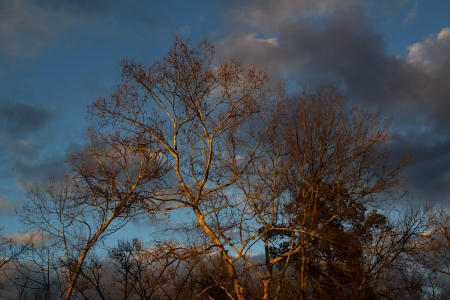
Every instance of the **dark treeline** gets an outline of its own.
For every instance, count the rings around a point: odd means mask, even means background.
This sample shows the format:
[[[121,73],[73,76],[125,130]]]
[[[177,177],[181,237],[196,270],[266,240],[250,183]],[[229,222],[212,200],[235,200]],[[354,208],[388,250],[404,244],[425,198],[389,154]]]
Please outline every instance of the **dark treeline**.
[[[86,148],[76,153],[70,153],[69,167],[64,178],[53,178],[30,187],[21,218],[40,236],[31,243],[21,244],[5,237],[1,240],[0,293],[4,299],[409,299],[445,299],[449,293],[449,253],[448,208],[393,209],[393,204],[403,197],[401,169],[411,162],[407,154],[401,161],[393,162],[388,152],[389,135],[383,119],[362,109],[350,108],[337,88],[329,87],[294,95],[287,93],[282,85],[275,85],[266,74],[232,59],[219,63],[210,44],[204,41],[196,48],[178,38],[165,57],[148,67],[126,59],[122,66],[122,81],[110,97],[100,98],[91,105],[89,113],[94,122]],[[190,220],[181,220],[185,227],[174,236],[164,233],[150,241],[134,239],[116,241],[116,246],[105,250],[102,242],[137,218],[151,218],[154,224],[181,210]]]

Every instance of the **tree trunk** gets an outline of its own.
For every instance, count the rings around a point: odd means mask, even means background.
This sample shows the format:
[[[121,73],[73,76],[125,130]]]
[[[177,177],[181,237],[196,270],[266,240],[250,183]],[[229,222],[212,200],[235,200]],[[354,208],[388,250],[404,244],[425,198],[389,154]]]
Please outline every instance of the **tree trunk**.
[[[222,260],[225,266],[230,277],[231,277],[234,289],[235,290],[237,299],[241,300],[245,300],[245,296],[243,287],[240,283],[231,259],[230,259],[218,237],[215,235],[206,223],[203,215],[197,207],[194,207],[193,209],[199,223],[204,232],[208,235],[212,243],[217,246],[219,253],[221,254]]]
[[[264,279],[263,281],[262,279],[263,287],[263,295],[262,300],[267,300],[269,299],[270,291],[270,279]]]
[[[77,262],[74,270],[70,278],[67,290],[66,291],[64,299],[69,300],[71,297],[74,288],[78,278],[81,272],[81,267],[84,261],[86,256],[89,249],[85,248],[82,252]]]

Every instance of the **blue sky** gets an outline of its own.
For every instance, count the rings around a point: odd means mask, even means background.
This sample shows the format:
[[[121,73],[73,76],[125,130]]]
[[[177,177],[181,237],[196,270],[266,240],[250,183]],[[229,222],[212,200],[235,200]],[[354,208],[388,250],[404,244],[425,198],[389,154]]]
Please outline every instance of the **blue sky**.
[[[392,134],[391,151],[398,156],[407,148],[416,162],[404,171],[408,178],[409,199],[419,202],[450,203],[450,1],[442,0],[364,0],[338,0],[172,1],[0,0],[0,225],[7,234],[26,231],[13,209],[25,201],[25,186],[51,175],[59,175],[67,151],[81,148],[89,122],[87,118],[87,106],[100,96],[108,96],[120,79],[120,61],[124,58],[133,58],[140,62],[149,63],[164,55],[177,35],[197,41],[206,37],[215,43],[220,57],[234,56],[268,71],[273,78],[287,81],[289,86],[314,86],[331,82],[340,84],[353,103],[379,111],[392,118]]]

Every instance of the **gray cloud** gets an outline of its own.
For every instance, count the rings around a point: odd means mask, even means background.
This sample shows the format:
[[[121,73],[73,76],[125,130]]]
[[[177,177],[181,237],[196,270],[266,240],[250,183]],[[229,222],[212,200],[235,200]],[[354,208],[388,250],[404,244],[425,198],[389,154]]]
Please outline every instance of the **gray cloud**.
[[[268,0],[258,1],[248,1],[243,5],[233,5],[225,14],[225,18],[230,20],[239,22],[238,26],[247,25],[265,31],[273,31],[273,29],[283,24],[292,22],[301,17],[312,15],[321,15],[328,14],[336,8],[343,1],[335,0],[317,0],[313,1],[305,0]],[[353,2],[353,0],[349,0],[345,2]]]
[[[421,103],[421,108],[427,106],[432,109],[432,113],[429,117],[429,122],[433,124],[438,130],[443,130],[450,133],[450,119],[448,115],[450,108],[450,28],[444,28],[435,36],[431,36],[422,41],[409,46],[408,63],[416,67],[421,72],[422,76],[426,78],[423,85],[417,88],[422,88],[423,96]]]
[[[421,132],[417,129],[418,133],[410,132],[403,134],[395,134],[389,149],[392,153],[392,158],[397,161],[403,157],[406,148],[414,161],[406,169],[405,175],[407,176],[408,180],[406,184],[408,196],[414,200],[430,202],[436,202],[447,203],[450,199],[450,156],[447,154],[450,153],[450,138],[446,136],[437,136],[435,132],[428,130]]]
[[[418,98],[421,90],[417,88],[418,77],[422,76],[414,66],[406,63],[403,59],[385,54],[385,42],[382,35],[375,32],[370,20],[360,6],[354,6],[338,12],[324,20],[324,24],[315,24],[309,23],[304,20],[284,24],[273,30],[274,34],[259,38],[257,33],[242,34],[238,35],[232,34],[220,42],[221,46],[232,45],[225,48],[228,55],[240,57],[245,61],[266,68],[272,76],[293,78],[312,87],[319,84],[331,83],[338,83],[351,93],[353,98],[358,98],[366,102],[378,104],[397,102],[403,99]],[[269,39],[273,43],[266,43]]]
[[[318,85],[333,83],[340,85],[349,96],[351,101],[382,112],[393,117],[393,134],[392,150],[398,154],[408,148],[416,162],[405,171],[410,179],[409,185],[413,198],[435,201],[447,201],[450,197],[449,187],[450,183],[450,133],[450,119],[448,115],[450,107],[450,29],[445,28],[437,34],[411,45],[408,55],[395,56],[388,53],[384,36],[375,30],[372,18],[366,14],[367,6],[357,4],[351,1],[340,7],[333,1],[308,1],[312,6],[302,6],[302,0],[293,5],[291,1],[286,1],[286,7],[279,8],[268,0],[253,15],[248,11],[250,21],[243,20],[242,23],[252,22],[246,33],[239,33],[234,30],[239,24],[232,26],[228,35],[219,42],[219,49],[225,49],[221,54],[225,56],[237,56],[245,62],[266,69],[272,77],[299,82],[303,87],[312,88]],[[395,10],[405,6],[412,1],[395,1],[391,8]],[[270,19],[271,15],[276,16],[280,15],[280,21],[274,22]],[[251,5],[243,8],[243,12],[250,9]]]
[[[149,2],[144,0],[128,2],[115,1],[112,5],[111,1],[103,0],[96,1],[78,0],[74,1],[68,0],[43,0],[39,1],[29,0],[1,0],[0,5],[0,51],[11,57],[35,57],[44,49],[71,39],[78,31],[84,39],[88,34],[99,35],[112,35],[122,31],[148,39],[154,33],[174,34],[176,29],[170,16],[170,6],[159,1],[152,1],[151,5],[152,9],[148,9]],[[126,22],[117,22],[126,18]]]
[[[3,101],[0,105],[0,151],[2,155],[0,158],[2,163],[1,176],[7,177],[11,177],[18,179],[19,186],[25,186],[27,183],[32,182],[42,176],[47,176],[53,174],[59,174],[59,170],[63,159],[50,154],[42,155],[47,145],[47,138],[46,129],[55,118],[54,113],[47,107],[31,104],[17,102]]]
[[[2,0],[0,6],[0,50],[11,56],[22,56],[20,55],[32,56],[36,55],[37,51],[60,38],[63,32],[65,32],[74,21],[74,16],[68,11],[59,6],[51,5],[51,1],[9,0]]]
[[[14,214],[17,207],[17,205],[4,197],[0,196],[0,215],[12,215]]]
[[[47,180],[49,176],[54,177],[58,179],[63,178],[64,171],[67,164],[66,162],[67,158],[65,153],[54,155],[26,160],[16,160],[14,168],[14,174],[17,180],[18,187],[23,190],[27,190],[33,184],[36,182],[39,182],[43,180]]]
[[[385,18],[392,17],[409,5],[412,4],[411,10],[407,17],[410,22],[415,16],[415,12],[417,7],[416,0],[348,0],[344,1],[338,0],[250,0],[239,1],[226,1],[224,17],[230,27],[241,31],[243,25],[267,33],[272,33],[280,26],[284,24],[290,24],[299,20],[330,16],[354,7],[359,6],[369,11],[376,9],[380,10]]]
[[[450,107],[450,29],[446,28],[411,46],[407,55],[395,56],[388,53],[384,36],[375,30],[373,17],[369,13],[374,5],[381,5],[386,15],[392,16],[400,10],[407,9],[409,13],[405,22],[413,20],[418,1],[410,0],[315,0],[251,0],[247,1],[226,1],[223,5],[228,34],[217,43],[222,56],[232,55],[242,58],[244,62],[264,68],[275,78],[299,82],[304,87],[313,88],[317,85],[331,83],[340,84],[354,102],[376,109],[393,116],[395,133],[391,144],[395,153],[407,147],[417,162],[407,170],[414,190],[422,198],[448,199],[448,163],[450,122],[448,115]],[[0,2],[0,50],[9,55],[34,54],[43,48],[56,42],[82,20],[92,22],[97,30],[127,30],[142,36],[148,36],[148,27],[169,28],[173,31],[166,5],[153,2],[151,12],[140,7],[145,1],[111,5],[108,1],[68,0],[5,0]],[[57,170],[54,158],[39,158],[44,142],[38,135],[54,117],[49,110],[32,105],[8,102],[0,106],[0,151],[5,154],[4,162],[10,170],[12,165],[21,182],[45,170],[51,173]],[[126,18],[127,29],[119,28],[116,23],[117,17]]]
[[[50,121],[53,116],[50,110],[42,106],[24,103],[5,102],[0,104],[0,131],[4,134],[12,138],[24,137],[40,129]]]

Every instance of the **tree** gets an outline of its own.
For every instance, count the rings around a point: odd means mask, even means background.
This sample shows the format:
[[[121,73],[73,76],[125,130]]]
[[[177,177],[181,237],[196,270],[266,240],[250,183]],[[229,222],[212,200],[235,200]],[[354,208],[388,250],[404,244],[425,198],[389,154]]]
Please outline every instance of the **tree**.
[[[109,260],[113,268],[114,277],[113,280],[113,285],[121,299],[127,299],[138,298],[143,300],[156,299],[178,299],[183,295],[188,294],[186,283],[192,271],[196,264],[190,262],[191,253],[184,248],[169,242],[162,244],[158,244],[149,249],[144,249],[142,242],[136,238],[131,241],[118,241],[117,246],[111,249],[108,253]]]
[[[21,261],[16,263],[14,271],[8,276],[15,285],[18,292],[18,297],[45,299],[62,298],[65,292],[65,281],[62,277],[60,271],[61,266],[60,261],[57,257],[58,253],[58,241],[44,236],[37,240],[31,241],[28,252],[23,256]]]
[[[427,209],[427,224],[428,229],[420,238],[417,242],[418,243],[417,252],[412,254],[418,262],[426,268],[436,272],[438,272],[448,276],[450,275],[450,235],[449,230],[450,226],[449,207],[443,207],[433,208],[432,206]]]
[[[252,161],[258,157],[258,150],[263,129],[255,132],[254,125],[261,116],[260,108],[266,96],[264,87],[267,80],[265,75],[252,69],[244,70],[241,64],[234,61],[217,64],[214,60],[214,48],[206,41],[197,49],[191,49],[190,46],[177,38],[173,47],[164,59],[147,68],[132,61],[124,61],[123,66],[123,83],[110,99],[102,98],[95,102],[92,108],[93,114],[117,127],[130,136],[139,135],[158,144],[157,151],[172,162],[173,170],[172,177],[175,182],[159,194],[156,200],[148,200],[154,207],[172,210],[186,207],[191,210],[200,226],[209,240],[204,247],[213,246],[219,252],[233,282],[233,286],[238,299],[244,299],[244,292],[236,272],[234,264],[236,260],[225,247],[233,245],[227,236],[230,229],[226,223],[217,223],[215,216],[227,210],[231,212],[244,205],[242,200],[231,200],[226,195],[239,180]],[[237,255],[242,256],[242,251],[238,251]],[[149,151],[156,150],[144,148]]]
[[[387,200],[391,200],[392,193],[401,181],[399,170],[407,163],[407,159],[394,166],[390,166],[387,159],[385,147],[389,137],[383,124],[377,116],[356,108],[348,109],[339,91],[333,88],[324,88],[315,93],[307,93],[290,99],[289,110],[277,132],[279,137],[275,142],[278,146],[284,140],[287,154],[287,172],[283,173],[286,183],[286,192],[289,199],[285,205],[285,221],[280,225],[285,231],[272,232],[270,239],[275,241],[271,255],[282,256],[295,265],[298,297],[302,299],[309,298],[311,292],[322,297],[367,297],[364,290],[368,274],[365,260],[366,250],[382,232],[392,230],[386,217],[373,209]],[[295,233],[295,228],[303,230]]]
[[[108,272],[107,265],[98,255],[90,253],[89,257],[85,261],[82,266],[82,269],[80,274],[80,278],[77,283],[77,291],[82,295],[84,299],[88,299],[92,298],[91,294],[97,294],[99,298],[103,300],[110,298],[111,293],[108,285],[111,279],[107,275]]]
[[[29,249],[29,245],[25,244],[18,243],[8,237],[1,234],[1,227],[0,229],[0,271],[9,264],[21,258],[25,252]]]
[[[0,228],[0,272],[1,276],[0,283],[0,291],[7,287],[7,282],[8,274],[12,268],[12,265],[20,261],[25,256],[26,252],[30,250],[30,245],[25,243],[26,244],[19,243],[15,241],[10,237],[1,234],[2,228]]]
[[[11,259],[0,259],[0,266],[15,267],[16,272],[8,273],[9,280],[16,283],[17,299],[30,296],[51,298],[57,295],[107,299],[117,295],[123,299],[315,299],[438,298],[446,293],[445,281],[448,275],[448,212],[444,210],[412,211],[393,219],[388,204],[399,196],[400,170],[408,161],[408,157],[397,164],[389,164],[386,148],[390,139],[383,120],[376,115],[348,106],[338,89],[331,87],[289,96],[282,86],[274,87],[265,73],[244,66],[236,60],[216,61],[212,44],[203,41],[197,48],[177,38],[167,56],[147,67],[129,60],[123,62],[121,83],[109,98],[99,98],[89,110],[99,122],[99,127],[89,132],[89,143],[85,149],[71,154],[70,169],[64,178],[51,179],[30,189],[23,219],[47,237],[46,244],[33,248],[18,260],[22,252],[12,251]],[[146,249],[140,240],[121,241],[102,258],[94,251],[98,242],[120,229],[137,216],[150,216],[160,220],[173,212],[181,212],[186,216],[182,243],[160,235],[152,247]]]
[[[143,150],[163,156],[172,166],[166,187],[144,201],[154,211],[188,209],[204,234],[205,242],[199,249],[214,248],[218,253],[230,278],[236,299],[245,299],[246,295],[237,265],[243,262],[258,278],[262,289],[261,298],[277,297],[285,271],[275,274],[274,266],[284,264],[286,268],[295,255],[300,260],[300,291],[304,298],[307,289],[313,262],[326,252],[333,266],[352,264],[353,247],[339,248],[347,237],[352,239],[361,258],[360,239],[355,237],[384,222],[383,217],[377,213],[367,214],[367,206],[398,183],[398,172],[403,163],[389,168],[383,147],[389,138],[379,119],[363,111],[348,111],[336,90],[325,90],[289,100],[282,88],[268,89],[266,74],[245,67],[233,59],[220,63],[215,60],[213,46],[205,42],[195,49],[178,38],[166,57],[148,67],[129,61],[124,61],[122,70],[123,82],[109,98],[100,98],[92,105],[91,112],[105,124],[105,132],[113,128],[131,140],[138,136],[152,143],[152,147],[140,146]],[[251,260],[251,251],[262,246],[266,254],[263,263]],[[275,239],[284,240],[277,245]]]
[[[113,135],[106,137],[91,131],[90,143],[83,151],[73,154],[71,162],[72,172],[68,174],[61,183],[52,179],[40,185],[36,185],[30,190],[28,200],[24,209],[24,220],[29,224],[36,227],[53,238],[59,240],[65,263],[67,274],[67,286],[65,299],[69,299],[73,293],[85,259],[98,241],[116,231],[126,224],[136,214],[142,213],[141,197],[147,197],[165,174],[167,167],[166,162],[156,154],[141,150],[139,145],[146,142],[138,137],[132,141],[123,138],[119,135]]]

